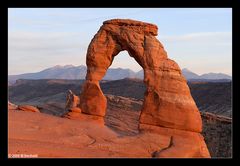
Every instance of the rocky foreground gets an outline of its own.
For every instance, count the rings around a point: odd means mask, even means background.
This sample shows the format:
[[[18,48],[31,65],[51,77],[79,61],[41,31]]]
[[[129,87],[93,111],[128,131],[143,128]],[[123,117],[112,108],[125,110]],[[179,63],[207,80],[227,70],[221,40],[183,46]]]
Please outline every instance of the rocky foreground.
[[[111,115],[106,116],[105,120],[82,114],[75,115],[73,118],[63,118],[41,113],[23,110],[19,110],[19,108],[10,106],[9,109],[8,114],[9,156],[17,156],[16,154],[34,155],[38,157],[61,157],[72,158],[76,157],[91,158],[107,157],[113,158],[117,157],[124,158],[151,158],[156,157],[160,158],[165,157],[210,157],[203,138],[199,133],[158,127],[157,131],[151,126],[145,126],[147,130],[138,131],[135,124],[136,117],[130,117],[126,118],[129,110],[126,109],[126,114],[122,112],[123,114],[123,119],[117,117],[122,110],[117,111],[116,118]],[[116,111],[116,106],[114,110],[110,111],[108,110],[109,113]],[[137,113],[137,111],[130,111],[133,113]],[[118,118],[118,121],[113,120]],[[106,124],[104,126],[104,120]]]
[[[104,121],[105,121],[105,125],[115,132],[121,134],[119,135],[132,136],[138,134],[138,122],[140,114],[140,110],[142,105],[143,99],[137,99],[126,97],[111,95],[106,95],[108,102],[107,110],[106,115]],[[231,118],[229,118],[224,116],[220,116],[206,112],[202,112],[201,114],[203,122],[203,130],[202,135],[203,135],[209,151],[212,158],[213,157],[231,157],[232,153],[231,131],[232,123]],[[64,110],[65,105],[63,100],[62,103],[54,103],[50,106],[47,102],[43,107],[38,107],[41,113],[45,115],[45,113],[59,117],[67,113]],[[9,105],[9,109],[17,109],[17,105]],[[75,111],[69,114],[75,114]],[[73,116],[69,117],[73,119]],[[17,117],[14,118],[18,119]]]
[[[202,134],[209,150],[211,157],[232,157],[232,139],[231,135],[232,131],[232,119],[226,116],[222,116],[207,112],[201,112],[201,115],[203,123],[203,129]],[[111,95],[107,95],[108,103],[108,108],[107,114],[105,119],[106,125],[121,133],[130,135],[135,133],[139,130],[137,125],[141,107],[142,103],[142,100]],[[121,110],[121,105],[125,105],[123,106]]]

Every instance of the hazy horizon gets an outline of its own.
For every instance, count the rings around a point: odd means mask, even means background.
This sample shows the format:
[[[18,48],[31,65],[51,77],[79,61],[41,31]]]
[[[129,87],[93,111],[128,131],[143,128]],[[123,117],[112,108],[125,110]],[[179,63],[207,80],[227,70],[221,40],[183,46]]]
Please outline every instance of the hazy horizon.
[[[71,64],[75,66],[86,65],[86,56],[87,48],[91,40],[105,20],[116,18],[127,18],[152,23],[158,26],[158,35],[157,37],[164,46],[169,58],[177,62],[181,69],[186,68],[200,75],[206,73],[224,73],[232,76],[232,12],[231,8],[217,9],[219,8],[190,8],[186,9],[162,8],[113,8],[115,9],[107,8],[78,8],[60,9],[56,8],[52,9],[38,8],[31,9],[17,8],[8,9],[9,14],[8,19],[8,75],[14,75],[40,71],[58,65],[64,65]],[[136,72],[142,69],[140,65],[125,51],[116,56],[110,68],[128,68]]]
[[[28,72],[16,74],[7,74],[10,75],[18,75],[30,73],[35,73],[40,72],[47,69],[59,66],[60,67],[71,66],[75,67],[84,66],[86,67],[86,65],[77,65],[68,64],[64,65],[57,65],[45,68],[38,71],[32,72]],[[185,69],[189,70],[189,71],[194,73],[200,76],[200,75],[205,74],[214,73],[218,74],[222,72],[212,72],[210,71],[206,73],[198,73],[188,68],[181,68],[181,70]],[[142,71],[140,70],[144,70],[142,68],[139,70],[135,71],[129,68],[117,67],[111,67],[110,65],[109,69],[119,69],[117,68],[124,69],[129,69],[136,73]],[[226,74],[228,75],[232,77],[232,75]],[[223,73],[221,74],[225,74],[227,73]]]

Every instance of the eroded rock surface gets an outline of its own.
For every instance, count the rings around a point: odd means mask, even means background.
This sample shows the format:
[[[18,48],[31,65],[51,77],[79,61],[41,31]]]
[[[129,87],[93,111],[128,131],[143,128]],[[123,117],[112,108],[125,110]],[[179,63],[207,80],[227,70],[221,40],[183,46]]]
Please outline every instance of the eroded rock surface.
[[[80,102],[79,96],[75,95],[70,89],[67,94],[66,105],[65,109],[71,109],[77,107],[78,107],[78,106]]]
[[[162,128],[164,134],[157,133],[146,131],[148,132],[141,132],[134,135],[128,136],[117,133],[105,125],[100,125],[97,123],[93,123],[92,119],[93,115],[85,115],[85,119],[77,120],[63,118],[41,113],[37,114],[32,112],[16,111],[8,110],[8,150],[9,154],[37,154],[37,157],[72,158],[77,157],[82,158],[117,158],[121,157],[128,158],[135,158],[139,157],[144,158],[152,158],[154,152],[157,152],[156,157],[209,157],[206,149],[199,154],[201,147],[205,145],[198,146],[201,142],[196,143],[193,141],[200,141],[196,139],[200,133],[192,132],[188,132],[191,134],[174,134],[173,139],[173,146],[169,147],[171,140],[171,136],[174,131],[170,132],[172,129]],[[187,133],[183,131],[182,133]]]
[[[19,107],[18,106],[8,101],[8,110],[15,110]]]
[[[8,110],[17,111],[21,111],[34,112],[38,112],[39,113],[40,112],[38,108],[34,106],[30,105],[16,105],[10,102],[8,102]]]
[[[36,112],[40,112],[38,108],[30,105],[19,105],[18,108],[19,110],[23,111]]]
[[[116,19],[105,21],[97,33],[92,40],[88,48],[87,55],[87,73],[86,80],[80,98],[80,107],[83,113],[100,116],[104,116],[106,111],[106,99],[99,85],[99,81],[103,78],[115,57],[120,51],[127,50],[130,56],[134,58],[144,70],[144,82],[147,88],[140,118],[140,123],[163,127],[198,132],[202,132],[202,123],[200,114],[196,105],[190,93],[190,91],[185,79],[182,74],[180,69],[176,62],[168,58],[167,54],[162,44],[158,41],[156,37],[158,29],[156,25],[127,19]]]

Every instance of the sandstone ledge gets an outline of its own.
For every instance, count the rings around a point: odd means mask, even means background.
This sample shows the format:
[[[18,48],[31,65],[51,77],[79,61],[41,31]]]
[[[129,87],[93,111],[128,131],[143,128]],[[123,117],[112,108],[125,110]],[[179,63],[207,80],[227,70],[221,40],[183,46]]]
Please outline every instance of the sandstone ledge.
[[[191,148],[193,140],[200,139],[196,133],[196,139],[190,139],[176,135],[173,135],[173,145],[170,151],[169,145],[171,141],[171,136],[156,133],[146,132],[141,132],[133,136],[126,136],[120,135],[106,126],[101,126],[95,123],[89,121],[88,117],[84,120],[70,120],[65,118],[61,118],[41,113],[37,114],[30,112],[8,110],[8,115],[9,129],[8,146],[9,154],[36,154],[40,157],[52,157],[56,158],[60,157],[71,158],[135,158],[169,157],[171,158],[182,157],[209,157],[204,153],[200,153],[198,145],[202,142],[197,143]]]

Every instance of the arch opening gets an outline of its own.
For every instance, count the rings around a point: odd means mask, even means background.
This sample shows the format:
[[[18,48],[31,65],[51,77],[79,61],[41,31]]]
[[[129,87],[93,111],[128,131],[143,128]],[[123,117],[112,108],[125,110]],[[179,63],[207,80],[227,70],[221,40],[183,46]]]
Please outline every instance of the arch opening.
[[[144,95],[144,100],[140,115],[139,127],[148,125],[199,132],[202,130],[202,123],[200,114],[196,105],[190,93],[190,91],[185,79],[181,74],[181,70],[177,64],[177,63],[167,57],[167,54],[162,45],[156,38],[157,32],[157,26],[152,24],[131,20],[115,19],[104,22],[100,29],[92,40],[88,48],[87,55],[87,71],[86,80],[82,88],[82,92],[80,95],[80,102],[79,106],[83,113],[103,117],[105,116],[107,107],[107,100],[103,93],[99,83],[103,78],[113,62],[114,57],[124,50],[128,52],[144,70],[144,82],[146,86],[146,91]]]
[[[121,70],[124,75],[127,75],[127,77],[121,77],[121,73],[114,73],[119,75],[120,79],[112,81],[105,82],[102,84],[100,86],[104,94],[107,99],[107,104],[106,113],[104,117],[104,124],[122,135],[134,135],[139,133],[139,129],[138,127],[141,110],[142,110],[144,95],[146,88],[142,78],[137,78],[138,72],[142,70],[142,67],[138,64],[134,58],[129,55],[127,51],[122,51],[115,56],[111,65],[102,80],[109,78],[108,72],[110,68],[112,69],[118,67],[117,70]],[[129,70],[133,68],[133,64],[135,71]],[[120,69],[120,67],[124,69]]]
[[[136,73],[143,69],[137,62],[134,58],[135,57],[130,56],[127,50],[124,50],[120,52],[116,55],[115,55],[113,60],[112,63],[109,68],[115,68],[130,69]]]

